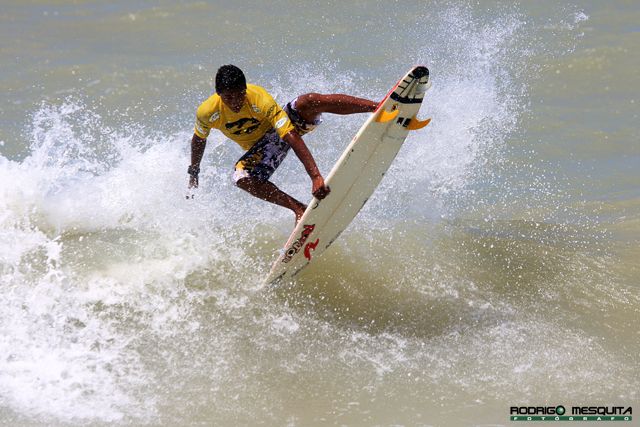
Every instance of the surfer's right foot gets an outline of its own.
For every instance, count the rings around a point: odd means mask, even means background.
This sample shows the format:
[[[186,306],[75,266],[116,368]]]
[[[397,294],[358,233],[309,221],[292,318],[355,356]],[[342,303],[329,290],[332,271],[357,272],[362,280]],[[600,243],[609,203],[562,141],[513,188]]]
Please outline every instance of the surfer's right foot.
[[[297,225],[301,219],[304,214],[304,213],[306,210],[307,206],[301,203],[294,208],[294,212],[296,216],[296,219],[295,224]]]

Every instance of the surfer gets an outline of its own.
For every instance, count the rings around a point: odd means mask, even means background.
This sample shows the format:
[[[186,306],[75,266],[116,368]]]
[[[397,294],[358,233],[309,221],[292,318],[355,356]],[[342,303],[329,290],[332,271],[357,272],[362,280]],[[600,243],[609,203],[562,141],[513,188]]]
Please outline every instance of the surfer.
[[[263,200],[288,208],[296,214],[296,224],[304,213],[306,206],[278,188],[269,179],[281,163],[291,147],[303,164],[312,181],[312,195],[321,200],[330,193],[312,155],[301,137],[316,128],[322,121],[321,113],[347,114],[373,112],[377,107],[377,102],[342,94],[324,94],[310,93],[299,96],[287,104],[283,110],[266,90],[259,86],[247,83],[243,72],[235,65],[224,65],[218,69],[215,79],[215,93],[198,107],[194,134],[191,141],[191,164],[188,168],[189,188],[197,188],[201,162],[210,130],[216,128],[247,151],[236,163],[233,178],[238,187]]]

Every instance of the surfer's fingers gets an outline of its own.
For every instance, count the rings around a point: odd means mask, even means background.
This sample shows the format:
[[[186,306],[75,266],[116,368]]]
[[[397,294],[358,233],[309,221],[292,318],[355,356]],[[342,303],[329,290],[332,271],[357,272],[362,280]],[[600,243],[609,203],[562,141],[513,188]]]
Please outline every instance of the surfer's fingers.
[[[322,187],[314,192],[313,191],[313,195],[319,199],[322,199],[326,197],[330,192],[330,191],[329,187],[328,187],[324,186],[326,187]]]

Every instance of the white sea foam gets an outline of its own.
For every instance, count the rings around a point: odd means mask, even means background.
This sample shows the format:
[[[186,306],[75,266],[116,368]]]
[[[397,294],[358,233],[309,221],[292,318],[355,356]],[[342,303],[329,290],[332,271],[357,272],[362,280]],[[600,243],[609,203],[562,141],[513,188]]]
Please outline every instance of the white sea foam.
[[[68,421],[94,419],[110,422],[132,417],[143,420],[156,412],[154,397],[141,391],[156,382],[154,373],[148,371],[135,348],[138,344],[135,331],[123,330],[121,322],[110,308],[128,305],[151,316],[149,327],[162,333],[168,323],[182,320],[181,308],[166,300],[187,274],[216,256],[216,235],[209,211],[217,201],[187,203],[184,199],[184,145],[146,141],[136,146],[127,138],[106,134],[109,156],[108,162],[78,125],[89,117],[95,122],[99,117],[77,101],[67,101],[58,106],[45,105],[34,115],[32,152],[22,163],[0,158],[0,208],[1,212],[0,253],[3,301],[0,317],[3,332],[0,336],[0,393],[11,407],[36,417],[54,417]],[[205,234],[191,233],[198,222]]]

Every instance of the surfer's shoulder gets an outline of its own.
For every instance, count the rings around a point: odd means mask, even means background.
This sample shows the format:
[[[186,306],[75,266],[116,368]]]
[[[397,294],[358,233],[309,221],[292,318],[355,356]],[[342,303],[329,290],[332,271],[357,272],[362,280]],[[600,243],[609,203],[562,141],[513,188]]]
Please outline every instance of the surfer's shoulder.
[[[221,99],[220,96],[215,93],[199,105],[197,112],[197,117],[202,121],[212,123],[218,120],[220,116]]]
[[[261,114],[267,117],[271,117],[274,113],[280,109],[277,103],[268,91],[262,87],[257,85],[249,84],[247,86],[247,100],[254,113]]]

